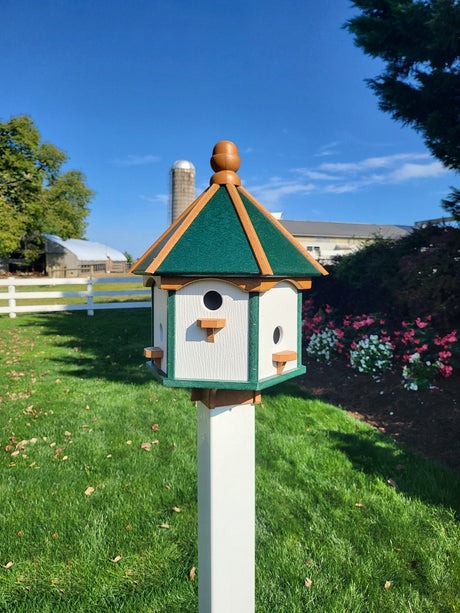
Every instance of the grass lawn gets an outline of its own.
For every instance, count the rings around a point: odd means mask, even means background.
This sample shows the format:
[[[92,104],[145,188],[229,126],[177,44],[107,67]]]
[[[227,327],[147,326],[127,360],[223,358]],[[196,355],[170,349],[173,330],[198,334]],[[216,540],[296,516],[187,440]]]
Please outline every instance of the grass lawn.
[[[190,581],[190,570],[197,565],[197,535],[196,414],[187,391],[163,388],[153,381],[142,359],[142,348],[149,344],[149,310],[98,311],[93,318],[82,312],[0,318],[0,612],[197,612],[197,579]],[[308,396],[293,384],[285,384],[263,394],[263,405],[256,408],[256,609],[261,612],[402,612],[460,612],[460,533],[458,523],[460,484],[457,475],[407,450],[367,425],[352,419],[347,413]]]

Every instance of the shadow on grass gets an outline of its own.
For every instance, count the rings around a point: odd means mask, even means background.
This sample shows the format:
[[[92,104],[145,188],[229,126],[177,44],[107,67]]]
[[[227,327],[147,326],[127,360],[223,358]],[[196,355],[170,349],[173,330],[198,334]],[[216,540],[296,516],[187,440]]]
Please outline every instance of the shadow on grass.
[[[58,313],[36,316],[34,322],[18,319],[16,325],[40,326],[42,333],[54,337],[58,350],[51,359],[67,374],[85,379],[95,379],[143,385],[153,383],[153,378],[145,365],[142,347],[150,345],[150,309],[121,309],[96,311],[94,316],[88,317],[85,312]],[[408,496],[418,498],[432,504],[442,504],[460,511],[460,481],[454,473],[406,449],[378,431],[361,428],[352,433],[341,431],[329,431],[329,437],[333,444],[348,457],[356,470],[383,478],[387,483],[390,478],[397,484],[398,491]],[[270,397],[281,395],[307,400],[318,400],[315,396],[291,381],[263,391],[263,395]]]
[[[93,316],[89,316],[84,312],[65,312],[37,316],[34,324],[29,321],[23,325],[40,326],[43,334],[54,337],[56,345],[60,350],[54,353],[52,360],[60,365],[65,373],[85,379],[95,378],[110,381],[143,384],[154,380],[148,372],[143,355],[143,347],[150,345],[150,334],[151,326],[149,309],[97,310]],[[21,318],[17,323],[21,325]]]
[[[330,430],[328,436],[331,445],[344,454],[352,464],[355,470],[365,474],[376,476],[398,492],[413,499],[418,499],[428,504],[441,505],[460,513],[460,479],[456,473],[435,462],[424,457],[416,451],[407,448],[375,428],[369,429],[356,422],[356,431]],[[273,397],[284,395],[305,400],[318,400],[318,398],[293,382],[287,382],[266,391],[265,395]]]

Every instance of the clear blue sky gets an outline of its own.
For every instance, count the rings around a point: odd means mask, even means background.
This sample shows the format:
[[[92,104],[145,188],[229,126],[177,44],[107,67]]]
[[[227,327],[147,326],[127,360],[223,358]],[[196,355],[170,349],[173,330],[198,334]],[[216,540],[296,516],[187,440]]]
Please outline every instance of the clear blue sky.
[[[233,140],[239,148],[241,161],[239,173],[244,185],[271,211],[282,211],[285,219],[407,224],[445,214],[439,203],[457,177],[431,158],[420,136],[379,111],[376,99],[363,80],[378,74],[382,64],[365,56],[341,26],[353,13],[349,0],[237,0],[229,1],[137,0],[1,0],[0,64],[2,77],[0,116],[3,121],[14,115],[29,114],[45,139],[69,153],[67,168],[82,170],[95,193],[86,237],[140,257],[166,227],[169,169],[176,159],[192,160],[197,172],[197,195],[207,187],[212,171],[208,163],[214,144],[223,139]]]

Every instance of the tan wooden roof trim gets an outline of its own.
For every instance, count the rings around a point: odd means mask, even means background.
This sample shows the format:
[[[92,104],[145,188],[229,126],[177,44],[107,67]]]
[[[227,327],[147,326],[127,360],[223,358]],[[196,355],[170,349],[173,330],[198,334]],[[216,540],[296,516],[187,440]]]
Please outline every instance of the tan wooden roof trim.
[[[220,187],[219,185],[213,184],[195,201],[193,205],[186,210],[183,215],[181,215],[177,221],[183,219],[183,222],[171,236],[160,251],[156,257],[148,267],[145,272],[148,273],[154,273],[164,260],[178,241],[189,227],[208,202]],[[155,244],[159,244],[157,240]]]
[[[279,221],[272,217],[271,221],[286,238],[312,263],[323,275],[327,275],[328,273],[324,267],[316,261],[300,243],[285,229]],[[267,210],[241,185],[238,189],[240,191],[267,217]]]
[[[204,280],[211,280],[227,282],[232,284],[247,292],[264,292],[269,290],[282,281],[286,281],[292,283],[297,289],[304,290],[311,288],[312,282],[310,278],[298,279],[292,279],[283,277],[272,279],[229,277],[161,277],[160,288],[166,290],[178,290],[191,283]]]
[[[226,184],[226,188],[236,211],[259,267],[262,275],[273,275],[273,271],[248,214],[235,185],[231,184]]]
[[[202,193],[198,198],[193,201],[186,209],[161,235],[154,243],[131,267],[129,272],[133,272],[138,266],[144,262],[155,249],[157,246],[171,230],[179,224],[185,216],[189,214],[189,213],[198,202],[203,195]]]

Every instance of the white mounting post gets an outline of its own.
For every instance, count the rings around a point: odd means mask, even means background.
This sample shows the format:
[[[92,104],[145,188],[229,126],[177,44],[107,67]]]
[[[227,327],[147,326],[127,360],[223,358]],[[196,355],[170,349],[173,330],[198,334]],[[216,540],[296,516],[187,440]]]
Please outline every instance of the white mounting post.
[[[87,315],[89,316],[93,316],[94,314],[94,309],[93,311],[94,303],[93,282],[93,280],[91,276],[88,280],[87,285]]]
[[[225,406],[211,409],[198,400],[198,553],[199,613],[253,613],[255,608],[255,412],[254,404]]]

